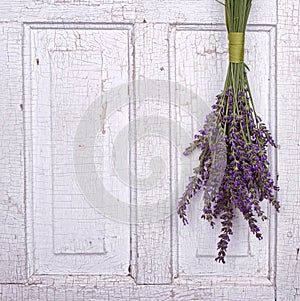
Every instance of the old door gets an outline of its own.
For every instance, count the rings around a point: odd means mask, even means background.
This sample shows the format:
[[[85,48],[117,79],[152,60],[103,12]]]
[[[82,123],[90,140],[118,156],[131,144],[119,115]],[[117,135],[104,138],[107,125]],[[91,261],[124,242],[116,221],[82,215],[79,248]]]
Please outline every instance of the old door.
[[[258,241],[250,235],[242,218],[237,217],[226,265],[214,262],[217,232],[212,231],[204,221],[200,220],[201,202],[198,198],[189,208],[190,224],[184,227],[175,214],[176,204],[190,174],[195,158],[183,158],[182,151],[197,130],[223,84],[228,59],[223,7],[214,0],[4,0],[0,2],[1,122],[0,296],[2,300],[273,300],[300,300],[300,284],[298,260],[299,248],[299,152],[299,95],[297,85],[299,66],[299,0],[254,1],[246,40],[246,60],[251,70],[249,75],[258,111],[276,137],[280,148],[277,153],[270,152],[274,177],[279,176],[281,211],[277,219],[272,208],[267,208],[270,218],[263,226],[264,241]]]

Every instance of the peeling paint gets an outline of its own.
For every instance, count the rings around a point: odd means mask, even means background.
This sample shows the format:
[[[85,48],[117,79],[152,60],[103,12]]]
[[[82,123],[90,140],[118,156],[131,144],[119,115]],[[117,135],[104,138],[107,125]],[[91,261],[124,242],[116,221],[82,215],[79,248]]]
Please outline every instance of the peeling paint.
[[[3,226],[0,238],[0,299],[18,301],[45,300],[154,300],[209,300],[213,301],[272,300],[284,301],[299,300],[299,207],[299,135],[300,121],[298,80],[299,74],[299,25],[300,6],[298,0],[278,1],[278,15],[274,0],[255,1],[249,29],[259,33],[249,33],[249,45],[255,45],[248,52],[249,58],[258,62],[262,53],[256,57],[250,57],[262,44],[267,53],[277,45],[276,54],[278,85],[273,89],[277,91],[278,109],[277,120],[269,120],[271,124],[278,123],[278,176],[282,208],[278,218],[276,271],[268,264],[276,259],[268,257],[272,248],[267,245],[273,238],[255,247],[241,234],[236,238],[240,243],[233,253],[230,264],[223,271],[208,263],[214,250],[208,248],[210,236],[195,226],[187,236],[200,236],[184,246],[181,231],[179,237],[176,226],[171,227],[171,221],[150,225],[138,225],[132,245],[132,263],[127,252],[129,225],[111,224],[101,228],[101,218],[83,201],[74,201],[79,196],[72,189],[59,204],[45,199],[47,195],[56,198],[71,181],[59,176],[70,173],[67,169],[67,149],[59,146],[67,144],[79,115],[74,107],[86,105],[90,98],[127,79],[156,78],[167,80],[172,77],[196,90],[208,101],[212,100],[223,77],[221,73],[227,45],[220,32],[214,24],[224,24],[223,9],[213,1],[189,4],[185,1],[85,0],[37,0],[25,1],[1,1],[0,7],[1,95],[1,139],[0,222]],[[26,185],[40,185],[43,191],[35,204],[39,210],[34,217],[30,216],[32,195],[24,195],[24,137],[36,148],[26,150]],[[30,123],[24,123],[22,111],[27,117],[31,112],[30,100],[38,95],[40,97],[33,110],[34,134],[51,128],[47,122],[53,117],[52,135],[57,141],[51,145],[49,139],[31,140]],[[262,111],[267,107],[264,89],[265,77],[272,78],[268,72],[275,63],[267,61],[251,65],[263,71],[251,80],[261,89],[256,90]],[[52,146],[53,159],[57,164],[59,173],[54,169],[54,191],[45,187],[50,169],[41,168],[48,162],[45,147]],[[108,137],[106,129],[110,128],[107,103],[103,103],[100,118],[102,134]],[[136,166],[141,170],[150,149],[138,144]],[[33,156],[40,157],[40,165],[36,167],[35,179],[45,179],[32,184],[30,171]],[[176,29],[184,21],[186,28],[176,33],[178,45],[172,44],[175,40],[170,38],[170,28]],[[157,195],[149,193],[136,195],[138,202],[157,200]],[[83,239],[78,233],[88,224],[96,234]],[[104,39],[99,33],[99,29],[105,23],[110,33]],[[30,41],[26,35],[29,27],[34,28],[34,39]],[[201,40],[209,26],[207,37],[217,36],[217,40]],[[52,202],[61,206],[52,218]],[[276,272],[276,298],[273,284],[269,279]],[[104,264],[112,275],[101,275]],[[122,192],[114,182],[108,182],[116,192]],[[189,41],[209,44],[206,49]],[[238,274],[243,268],[250,274],[246,277]],[[45,97],[51,94],[51,103],[43,103]],[[185,122],[188,117],[181,112],[180,119]],[[41,227],[32,232],[31,223]],[[123,276],[114,274],[114,270],[122,270]],[[33,274],[34,268],[46,275]],[[85,273],[75,275],[76,268]],[[275,30],[277,41],[271,39]],[[128,38],[129,33],[133,24],[133,34]],[[78,144],[78,148],[84,148],[85,144]],[[108,63],[103,67],[103,57]],[[276,225],[271,221],[271,231]],[[199,71],[201,64],[207,67]],[[195,276],[183,276],[184,272]],[[182,246],[177,247],[178,238]],[[96,77],[89,79],[90,73]],[[27,205],[25,213],[24,197]],[[61,260],[59,265],[53,260]],[[53,231],[57,237],[50,236]],[[140,110],[138,117],[143,117]]]

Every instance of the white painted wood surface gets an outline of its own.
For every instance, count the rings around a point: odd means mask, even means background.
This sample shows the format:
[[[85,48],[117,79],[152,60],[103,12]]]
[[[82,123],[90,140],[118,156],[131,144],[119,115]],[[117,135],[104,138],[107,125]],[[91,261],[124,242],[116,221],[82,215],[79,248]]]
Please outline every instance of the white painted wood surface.
[[[264,240],[259,242],[250,236],[242,220],[238,217],[227,265],[215,264],[215,233],[199,219],[200,201],[194,204],[189,226],[183,227],[173,212],[193,162],[180,156],[187,139],[191,138],[200,125],[198,113],[213,104],[215,96],[222,88],[227,65],[227,43],[222,6],[211,0],[188,1],[178,0],[151,1],[133,0],[15,0],[0,2],[1,117],[0,222],[0,300],[237,300],[300,300],[299,239],[299,111],[299,4],[298,0],[262,1],[254,1],[247,34],[246,59],[251,71],[249,75],[258,110],[277,138],[280,148],[277,155],[271,152],[274,176],[278,164],[281,210],[277,220],[272,209],[268,209],[271,219],[263,225]],[[86,112],[96,107],[95,125],[85,134],[96,141],[77,135],[79,125],[85,125]],[[103,186],[93,185],[88,198],[83,183],[96,183],[99,178]],[[173,83],[186,87],[190,94],[180,93]],[[94,175],[89,173],[85,163],[95,163]],[[92,145],[94,158],[86,155]],[[127,91],[126,83],[136,81]],[[78,184],[78,171],[83,182]],[[75,141],[79,150],[74,151]]]
[[[299,1],[279,1],[278,6],[278,46],[277,50],[278,86],[278,120],[277,124],[278,130],[278,142],[280,145],[280,149],[278,153],[278,159],[279,183],[282,188],[280,195],[282,203],[282,208],[281,213],[278,217],[277,244],[277,280],[278,300],[300,300],[300,275],[299,258],[300,238],[299,234],[300,222],[299,218],[300,190],[300,163],[299,159],[300,143],[299,139],[300,135],[299,131],[300,113],[299,101],[297,99],[299,95],[299,74],[300,70],[299,59],[299,49],[300,45],[299,38],[299,25],[300,5]]]
[[[28,76],[33,79],[30,85],[30,111],[26,119],[31,130],[31,138],[27,145],[32,155],[31,165],[32,171],[32,191],[28,190],[32,197],[32,218],[32,227],[28,228],[33,256],[32,261],[36,273],[41,274],[82,273],[127,274],[129,264],[129,224],[117,223],[98,213],[92,205],[84,198],[84,194],[77,182],[76,171],[85,177],[90,177],[84,166],[74,167],[78,162],[74,159],[73,148],[83,149],[89,146],[82,140],[76,141],[76,146],[74,139],[79,120],[84,117],[84,113],[98,95],[100,91],[104,92],[112,86],[128,81],[128,30],[124,27],[116,28],[109,26],[91,28],[87,29],[70,27],[69,29],[42,27],[26,29],[32,46]],[[101,160],[97,164],[99,174],[108,173],[111,180],[109,189],[115,189],[117,180],[111,175],[109,162],[102,162],[101,158],[111,156],[104,148],[111,143],[104,131],[114,131],[105,124],[100,139],[100,148],[96,154],[96,158],[88,159],[83,163],[91,165],[91,160]],[[129,190],[126,186],[118,196],[128,202]],[[94,189],[92,179],[90,189]]]
[[[268,259],[273,255],[274,230],[271,224],[275,221],[271,218],[269,222],[261,223],[261,227],[265,240],[259,241],[249,233],[247,225],[238,212],[235,221],[234,235],[229,247],[227,264],[223,266],[212,260],[215,256],[215,248],[220,230],[220,224],[212,231],[210,225],[199,218],[203,213],[199,201],[192,203],[188,211],[191,226],[185,227],[179,226],[179,274],[214,275],[268,275],[273,268]],[[205,102],[210,105],[214,95],[222,87],[226,71],[227,57],[227,35],[221,26],[188,26],[184,25],[177,28],[175,36],[176,62],[176,80],[203,97]],[[271,80],[275,65],[274,27],[248,26],[246,60],[251,67],[250,79],[253,86],[254,99],[257,99],[256,104],[257,110],[265,122],[270,122],[270,107],[275,101],[273,92],[275,81]],[[200,104],[196,111],[194,107],[188,110],[194,114],[201,110]],[[182,158],[182,163],[187,164],[188,160]],[[198,126],[191,124],[191,131]],[[196,159],[192,165],[196,166]],[[184,189],[180,188],[179,193]]]

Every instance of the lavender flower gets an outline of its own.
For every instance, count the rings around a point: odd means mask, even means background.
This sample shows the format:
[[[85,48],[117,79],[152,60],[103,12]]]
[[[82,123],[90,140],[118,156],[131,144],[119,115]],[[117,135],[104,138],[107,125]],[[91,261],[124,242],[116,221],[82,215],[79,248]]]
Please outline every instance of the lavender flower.
[[[233,233],[233,219],[235,215],[235,209],[239,210],[248,224],[251,231],[260,241],[263,237],[257,223],[259,217],[263,222],[267,217],[262,209],[261,203],[265,200],[269,201],[279,213],[280,205],[276,198],[276,193],[279,189],[275,184],[271,176],[267,154],[268,145],[277,147],[269,131],[255,111],[246,71],[247,67],[241,59],[244,53],[231,54],[224,90],[216,98],[216,102],[212,107],[212,112],[208,115],[203,129],[195,136],[193,141],[185,151],[184,155],[190,155],[195,149],[200,149],[199,164],[193,171],[194,173],[179,202],[177,211],[184,224],[188,223],[186,212],[187,206],[201,188],[204,192],[204,204],[202,218],[207,220],[213,228],[216,218],[221,217],[221,228],[220,239],[217,245],[218,254],[215,260],[224,263],[230,238]],[[226,0],[226,20],[228,32],[244,34],[251,5],[251,0]],[[226,148],[226,157],[222,156],[222,151],[218,150]]]
[[[217,247],[219,251],[216,260],[224,263],[228,244],[233,231],[234,208],[238,208],[248,223],[251,231],[258,239],[262,239],[262,235],[258,226],[256,216],[263,220],[268,219],[261,208],[261,202],[266,199],[279,211],[279,204],[275,197],[275,191],[279,190],[272,179],[269,170],[269,163],[267,159],[267,145],[276,146],[266,127],[256,115],[250,105],[249,87],[245,86],[243,90],[238,93],[238,107],[240,114],[234,114],[233,89],[229,88],[217,97],[217,102],[213,107],[213,111],[208,117],[204,126],[204,130],[199,131],[194,141],[185,151],[185,156],[199,148],[202,152],[199,158],[199,166],[194,169],[194,173],[178,205],[178,213],[184,224],[188,223],[186,215],[187,205],[200,189],[204,189],[204,205],[202,218],[206,219],[213,228],[215,224],[214,219],[220,216],[222,226],[219,243]],[[209,179],[213,179],[217,182],[218,174],[212,174],[212,140],[211,135],[215,137],[214,143],[225,143],[227,150],[226,166],[225,173],[221,180],[221,184],[217,188],[207,185]],[[212,127],[211,116],[215,116],[219,124],[217,128],[219,132],[214,136]],[[215,163],[222,165],[224,159],[216,157]],[[223,113],[225,107],[228,114]],[[219,138],[223,136],[224,140]]]

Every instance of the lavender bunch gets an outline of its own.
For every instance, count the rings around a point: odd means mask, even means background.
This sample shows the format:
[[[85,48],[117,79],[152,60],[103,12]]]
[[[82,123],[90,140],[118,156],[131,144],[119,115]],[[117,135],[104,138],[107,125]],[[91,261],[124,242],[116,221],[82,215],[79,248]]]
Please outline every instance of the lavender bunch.
[[[270,133],[260,117],[256,114],[247,76],[247,67],[244,63],[244,35],[251,6],[251,0],[226,0],[225,7],[229,46],[229,64],[224,89],[216,98],[216,102],[212,107],[212,112],[208,115],[204,126],[195,137],[193,141],[185,151],[184,155],[190,155],[195,149],[200,149],[199,164],[193,171],[194,172],[179,202],[177,211],[184,224],[188,223],[186,212],[187,206],[201,188],[203,192],[204,207],[201,218],[206,219],[214,228],[216,218],[220,216],[221,224],[221,231],[217,246],[218,254],[215,260],[224,263],[230,238],[233,233],[233,220],[236,208],[240,211],[247,222],[251,231],[260,241],[263,237],[257,223],[258,218],[264,221],[268,218],[263,211],[261,205],[262,201],[267,200],[273,205],[278,213],[280,206],[276,198],[276,193],[279,189],[275,184],[271,176],[267,154],[268,145],[277,147]]]

